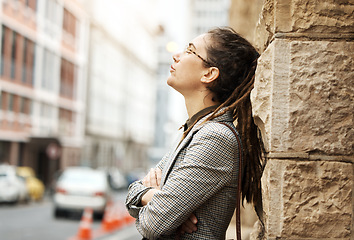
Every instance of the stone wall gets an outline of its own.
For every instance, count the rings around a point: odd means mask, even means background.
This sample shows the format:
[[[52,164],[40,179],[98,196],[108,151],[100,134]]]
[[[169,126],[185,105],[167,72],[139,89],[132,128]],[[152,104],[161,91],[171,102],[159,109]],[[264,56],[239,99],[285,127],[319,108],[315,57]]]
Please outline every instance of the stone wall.
[[[268,159],[262,180],[263,202],[266,239],[354,239],[353,216],[353,205],[354,115],[354,2],[349,0],[264,0],[252,41],[262,54],[258,62],[255,87],[251,95],[253,110],[257,125],[261,128],[264,142],[268,153]],[[246,1],[234,0],[232,5],[234,9],[239,4],[248,5]],[[239,17],[246,17],[240,15],[231,15],[231,23],[237,22]],[[235,29],[241,33],[240,26],[235,25]]]
[[[235,0],[231,2],[229,14],[230,25],[240,34],[250,42],[254,43],[255,31],[261,10],[262,10],[263,0]]]

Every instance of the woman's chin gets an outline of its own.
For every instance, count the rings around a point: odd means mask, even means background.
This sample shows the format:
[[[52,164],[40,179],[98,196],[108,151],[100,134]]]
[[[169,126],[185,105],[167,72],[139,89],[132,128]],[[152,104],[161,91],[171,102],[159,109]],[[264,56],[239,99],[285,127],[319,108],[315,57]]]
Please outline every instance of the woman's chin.
[[[171,76],[168,77],[166,82],[168,86],[173,87],[173,82],[171,78]]]

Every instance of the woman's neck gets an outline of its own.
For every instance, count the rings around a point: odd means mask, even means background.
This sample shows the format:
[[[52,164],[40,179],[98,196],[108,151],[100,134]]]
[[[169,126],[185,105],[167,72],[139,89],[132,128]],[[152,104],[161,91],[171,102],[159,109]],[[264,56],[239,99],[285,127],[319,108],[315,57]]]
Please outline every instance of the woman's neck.
[[[200,97],[196,95],[191,97],[185,97],[185,101],[187,112],[190,119],[193,115],[206,108],[218,104],[218,102],[213,101],[212,98],[212,94],[207,95],[202,97]]]

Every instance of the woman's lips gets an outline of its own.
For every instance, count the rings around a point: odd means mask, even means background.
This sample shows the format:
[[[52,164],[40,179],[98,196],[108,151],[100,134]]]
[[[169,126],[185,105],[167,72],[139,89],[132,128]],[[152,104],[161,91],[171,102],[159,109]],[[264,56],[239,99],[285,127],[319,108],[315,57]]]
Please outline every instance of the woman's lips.
[[[176,71],[175,70],[175,69],[172,64],[170,67],[170,72]]]

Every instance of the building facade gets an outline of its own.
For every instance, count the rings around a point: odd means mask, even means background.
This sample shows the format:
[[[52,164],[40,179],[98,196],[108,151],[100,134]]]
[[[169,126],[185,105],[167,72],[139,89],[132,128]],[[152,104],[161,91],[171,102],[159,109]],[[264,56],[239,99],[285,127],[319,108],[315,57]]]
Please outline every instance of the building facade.
[[[189,29],[191,37],[195,37],[208,31],[210,28],[214,27],[229,26],[229,20],[228,16],[229,14],[230,0],[189,0],[190,15],[190,29]]]
[[[70,165],[76,165],[80,160],[80,151],[84,138],[85,94],[84,88],[86,84],[85,80],[88,24],[88,18],[79,1],[39,0],[18,1],[12,0],[1,0],[0,5],[1,40],[0,81],[1,100],[0,119],[0,149],[1,161],[14,165],[24,165],[32,167],[40,178],[48,185],[51,181],[56,171]]]
[[[91,17],[88,77],[87,100],[87,110],[85,134],[85,145],[81,164],[93,167],[115,167],[126,173],[132,170],[140,169],[144,170],[149,166],[148,155],[148,149],[153,143],[154,137],[155,103],[157,83],[156,77],[157,65],[157,45],[156,41],[157,27],[156,23],[150,14],[154,7],[153,2],[148,2],[152,5],[142,1],[93,0],[88,7]],[[137,3],[140,7],[146,3],[146,7],[136,8]],[[149,9],[151,11],[141,11]]]

